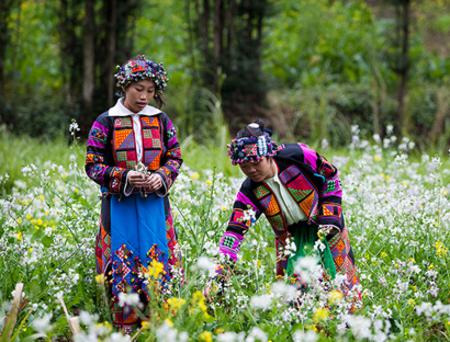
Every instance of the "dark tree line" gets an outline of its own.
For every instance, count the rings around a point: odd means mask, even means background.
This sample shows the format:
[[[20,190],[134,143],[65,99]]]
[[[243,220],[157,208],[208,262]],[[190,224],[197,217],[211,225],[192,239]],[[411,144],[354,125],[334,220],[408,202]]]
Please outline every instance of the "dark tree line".
[[[205,126],[205,119],[213,122],[217,118],[211,114],[211,98],[218,99],[220,113],[233,133],[244,123],[258,117],[266,118],[279,128],[293,134],[295,127],[289,130],[286,123],[299,110],[310,115],[304,131],[294,133],[304,135],[310,133],[320,140],[311,128],[317,126],[317,121],[310,118],[329,107],[342,112],[344,130],[353,121],[366,121],[371,114],[374,121],[370,128],[375,133],[381,133],[385,124],[395,122],[397,130],[406,136],[416,128],[409,101],[416,77],[414,56],[410,54],[411,46],[418,46],[411,38],[416,7],[419,2],[408,0],[365,1],[373,8],[381,8],[394,24],[383,35],[390,36],[379,55],[374,53],[373,61],[359,61],[376,67],[359,66],[347,68],[348,61],[356,57],[353,51],[331,51],[316,49],[315,44],[303,45],[305,55],[295,50],[296,46],[284,39],[286,32],[274,24],[286,8],[296,14],[292,21],[303,20],[308,23],[308,12],[296,12],[299,2],[287,0],[281,3],[265,0],[185,0],[182,20],[178,20],[177,38],[184,41],[172,55],[185,52],[190,63],[181,60],[173,69],[185,68],[189,85],[177,83],[174,96],[188,95],[189,101],[169,109],[188,113],[180,120],[185,127],[184,133],[197,135],[201,141],[204,131],[199,133],[197,126]],[[135,49],[136,21],[146,18],[146,28],[158,27],[159,36],[149,35],[148,39],[168,40],[164,34],[171,22],[157,16],[165,12],[160,5],[156,14],[148,15],[157,2],[132,0],[2,0],[0,6],[0,122],[14,130],[27,120],[38,128],[25,131],[38,135],[46,135],[46,122],[50,119],[56,128],[66,127],[69,118],[76,118],[85,136],[92,119],[114,103],[114,68],[136,53],[152,53]],[[22,24],[21,9],[31,5],[40,10],[46,8],[45,13],[39,12],[33,19],[46,21],[53,31],[47,34],[57,41],[58,50],[51,49],[51,57],[57,57],[59,74],[47,76],[46,82],[51,83],[52,78],[62,78],[62,85],[37,90],[34,98],[27,96],[40,86],[20,83],[25,71],[15,72],[15,65],[21,65],[13,45],[22,43],[19,33]],[[436,106],[436,118],[429,126],[428,136],[431,142],[437,141],[446,124],[449,105],[444,87],[438,88],[432,104]],[[275,95],[295,93],[302,101],[286,103],[286,116],[283,111],[283,106],[266,97],[270,90]],[[326,98],[331,85],[342,86],[343,93],[362,91],[364,102],[356,95],[349,101],[332,94]],[[264,63],[273,71],[282,70],[279,75],[264,75],[262,70],[263,50],[280,54],[280,66],[265,55]],[[330,9],[349,13],[350,2],[329,1]],[[368,79],[374,78],[378,86],[361,89],[355,82],[363,80],[363,75]],[[47,33],[37,32],[32,43],[42,44]],[[294,33],[299,35],[314,31],[315,27],[289,26],[304,31]],[[172,14],[184,6],[178,4],[167,10]],[[274,31],[278,40],[268,45]],[[41,95],[52,97],[45,101],[37,101]],[[305,8],[314,8],[314,2],[310,1]],[[170,49],[170,44],[165,43],[161,49]],[[326,41],[327,46],[334,46],[334,41]],[[364,4],[359,3],[360,8],[365,12]],[[323,35],[319,27],[316,34]],[[21,90],[14,100],[16,90]],[[322,13],[325,2],[321,2]],[[304,104],[307,108],[296,108]]]
[[[261,64],[262,35],[264,19],[267,12],[267,1],[247,0],[203,0],[187,1],[187,13],[191,27],[193,48],[198,50],[197,70],[195,82],[212,91],[221,99],[225,117],[231,128],[235,128],[250,117],[264,117],[267,111],[266,107],[264,83],[262,79]],[[61,0],[58,9],[61,54],[67,104],[71,111],[80,113],[78,118],[83,134],[87,130],[92,117],[112,104],[114,97],[114,82],[113,75],[114,67],[130,57],[133,50],[133,37],[134,25],[140,3],[136,0],[121,1],[117,0]]]
[[[5,81],[6,77],[5,62],[7,48],[10,42],[11,33],[8,27],[8,23],[6,19],[10,16],[11,11],[18,1],[15,0],[4,0],[0,2],[0,18],[4,18],[0,20],[0,106],[5,104]]]
[[[222,105],[225,118],[233,131],[243,122],[256,117],[265,117],[267,113],[266,94],[265,83],[262,78],[261,61],[261,55],[263,40],[263,25],[268,12],[268,3],[264,0],[196,0],[188,2],[187,14],[195,46],[200,51],[200,56],[196,63],[198,82],[206,88],[211,90],[222,99]]]
[[[58,10],[60,39],[60,47],[62,63],[62,73],[65,77],[65,91],[68,107],[75,112],[79,112],[79,120],[83,133],[87,130],[93,117],[113,104],[114,98],[114,83],[113,74],[115,66],[121,63],[131,56],[133,45],[133,34],[135,18],[140,4],[137,0],[86,0],[82,1],[76,0],[60,0]]]

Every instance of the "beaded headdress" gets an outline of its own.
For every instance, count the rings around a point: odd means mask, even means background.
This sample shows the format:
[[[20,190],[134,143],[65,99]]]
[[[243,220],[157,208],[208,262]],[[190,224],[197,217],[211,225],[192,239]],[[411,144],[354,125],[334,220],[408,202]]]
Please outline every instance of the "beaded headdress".
[[[254,135],[247,137],[236,138],[232,140],[231,144],[228,145],[228,153],[231,159],[233,165],[240,164],[246,162],[258,162],[263,157],[269,157],[274,156],[277,152],[278,148],[271,138],[269,133],[263,130],[263,134],[258,136]],[[257,123],[252,123],[247,126],[247,130],[251,133],[261,130]]]
[[[132,59],[131,59],[121,66],[117,66],[117,71],[115,75],[116,83],[117,87],[124,89],[130,84],[141,80],[148,79],[152,80],[155,84],[157,90],[162,91],[166,88],[168,79],[167,74],[162,64],[150,60],[145,57],[145,55],[139,55]]]

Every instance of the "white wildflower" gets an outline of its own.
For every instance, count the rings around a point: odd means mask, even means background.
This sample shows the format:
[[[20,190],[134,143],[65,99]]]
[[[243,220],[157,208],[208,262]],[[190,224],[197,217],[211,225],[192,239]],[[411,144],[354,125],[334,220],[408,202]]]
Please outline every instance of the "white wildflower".
[[[314,279],[315,280],[319,279],[322,275],[322,270],[317,257],[309,256],[298,259],[294,267],[295,273],[300,274],[302,279],[307,283],[311,283]]]
[[[272,301],[272,296],[267,294],[263,295],[257,296],[253,296],[250,301],[250,305],[254,308],[256,309],[267,310],[270,308]]]
[[[200,256],[198,260],[197,261],[197,268],[202,271],[206,273],[211,277],[215,275],[215,270],[216,266],[213,260],[212,260],[205,256]]]
[[[50,323],[52,316],[51,314],[47,314],[43,316],[32,321],[32,325],[33,329],[37,331],[39,334],[46,335],[46,333],[50,331],[52,327]]]
[[[295,286],[289,285],[281,281],[276,281],[278,282],[273,283],[271,288],[274,295],[275,296],[280,298],[287,302],[293,301],[296,297],[297,293],[297,290]]]
[[[264,331],[257,327],[253,327],[250,331],[249,334],[245,340],[245,342],[255,342],[257,341],[264,342],[268,341],[268,338]]]
[[[117,332],[112,334],[104,341],[107,342],[131,342],[131,337],[127,335],[122,335],[121,333],[117,333]]]
[[[314,342],[318,340],[318,338],[317,334],[313,331],[305,331],[307,332],[299,331],[299,330],[295,332],[292,337],[294,342]]]
[[[242,333],[229,332],[225,332],[216,336],[217,340],[217,342],[240,342],[244,341],[245,333],[241,332]]]
[[[360,339],[370,339],[372,335],[371,334],[371,320],[365,317],[355,315],[357,316],[349,316],[347,322],[350,327],[355,338]]]
[[[140,303],[139,296],[137,293],[132,293],[128,294],[121,292],[118,297],[119,297],[119,306],[124,307],[125,305],[134,306],[141,306],[142,304]]]

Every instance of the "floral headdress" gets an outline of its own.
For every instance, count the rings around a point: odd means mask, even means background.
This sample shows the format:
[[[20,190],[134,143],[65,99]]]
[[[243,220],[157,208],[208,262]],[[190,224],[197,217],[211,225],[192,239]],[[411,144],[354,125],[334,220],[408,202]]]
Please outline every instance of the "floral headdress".
[[[128,61],[124,65],[116,67],[118,72],[114,75],[117,87],[124,89],[130,84],[141,80],[148,79],[152,80],[155,84],[157,90],[162,92],[166,88],[168,79],[167,74],[162,64],[154,62],[146,58],[145,55],[138,55],[138,56]]]
[[[262,130],[263,134],[258,136],[254,135],[247,137],[236,138],[232,140],[231,144],[228,145],[228,153],[231,159],[233,165],[240,164],[246,162],[258,162],[263,157],[270,157],[275,155],[278,151],[278,147],[271,138],[269,132]],[[254,123],[247,125],[247,130],[251,132],[260,130],[259,124]]]

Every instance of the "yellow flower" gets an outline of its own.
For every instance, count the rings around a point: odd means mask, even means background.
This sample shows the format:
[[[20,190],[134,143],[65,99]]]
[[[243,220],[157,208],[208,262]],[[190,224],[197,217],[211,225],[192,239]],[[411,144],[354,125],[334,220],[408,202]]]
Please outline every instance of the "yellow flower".
[[[434,265],[432,264],[431,263],[428,267],[428,270],[430,270],[434,269]]]
[[[141,324],[141,326],[143,330],[148,330],[150,327],[150,325],[149,321],[142,321]]]
[[[318,308],[313,315],[313,321],[317,323],[319,322],[327,319],[329,315],[329,311],[325,308]]]
[[[95,276],[95,281],[98,283],[96,284],[103,285],[106,279],[107,278],[103,275],[105,274],[97,274],[99,275]]]
[[[39,218],[36,222],[38,224],[36,225],[42,226],[43,224],[43,220]]]
[[[388,255],[386,252],[382,251],[380,254],[381,258],[386,258]]]
[[[23,206],[28,206],[32,201],[29,199],[20,199],[22,200],[18,200],[18,203]]]
[[[212,185],[212,181],[208,179],[208,181],[207,179],[205,183],[207,184],[207,186],[211,186]]]
[[[214,332],[216,333],[214,334],[220,334],[224,332],[224,329],[222,328],[216,328]]]
[[[416,303],[415,300],[410,298],[411,299],[408,299],[407,303],[409,304],[407,305],[411,305],[409,306],[415,307]]]
[[[448,249],[444,246],[442,242],[438,240],[435,244],[436,252],[436,253],[438,257],[445,257],[447,255],[448,251]]]
[[[212,318],[208,313],[207,311],[207,307],[205,303],[205,298],[202,292],[197,290],[197,291],[194,292],[192,298],[192,303],[194,307],[194,309],[197,308],[203,313],[204,318],[208,320]]]
[[[415,259],[413,258],[409,258],[408,261],[412,263],[415,263]]]
[[[191,179],[194,180],[194,181],[199,179],[200,177],[199,173],[197,172],[193,172],[191,175]]]
[[[31,254],[33,252],[33,248],[31,246],[28,250],[29,253]]]
[[[17,220],[17,222],[19,225],[22,224],[23,220],[22,222],[22,218],[19,217]]]
[[[167,299],[167,302],[171,310],[172,310],[176,313],[186,302],[184,299],[175,297],[174,297]]]
[[[28,213],[27,215],[26,213],[26,219],[29,221],[31,221],[32,217],[32,215]]]
[[[38,222],[37,219],[32,218],[30,221],[30,222],[34,227],[37,231],[39,229],[39,225],[36,223]]]
[[[161,275],[159,274],[165,274],[164,267],[163,263],[159,262],[153,259],[146,274],[149,276],[154,278],[155,279],[159,279],[157,278]]]
[[[165,322],[167,326],[172,327],[173,327],[173,322],[168,318],[163,322]]]
[[[42,194],[41,193],[38,197],[39,200],[43,202],[45,201],[45,196]]]
[[[17,240],[22,241],[23,239],[23,234],[20,230],[17,234],[16,232],[16,236]]]
[[[198,290],[194,292],[192,296],[194,302],[196,302],[200,301],[204,299],[203,293],[200,291]]]
[[[344,297],[341,291],[337,290],[331,290],[328,296],[328,301],[330,304],[334,304],[340,301]]]
[[[101,323],[97,323],[96,326],[98,328],[105,328],[109,333],[112,329],[112,325],[108,322],[99,322]]]
[[[207,331],[203,331],[199,336],[199,341],[206,342],[212,342],[212,336],[213,336],[211,332]]]
[[[316,326],[317,325],[307,325],[305,326],[306,330],[310,330],[316,332],[318,332],[318,330]]]
[[[378,162],[382,160],[382,157],[379,155],[375,155],[373,158],[375,162]]]

